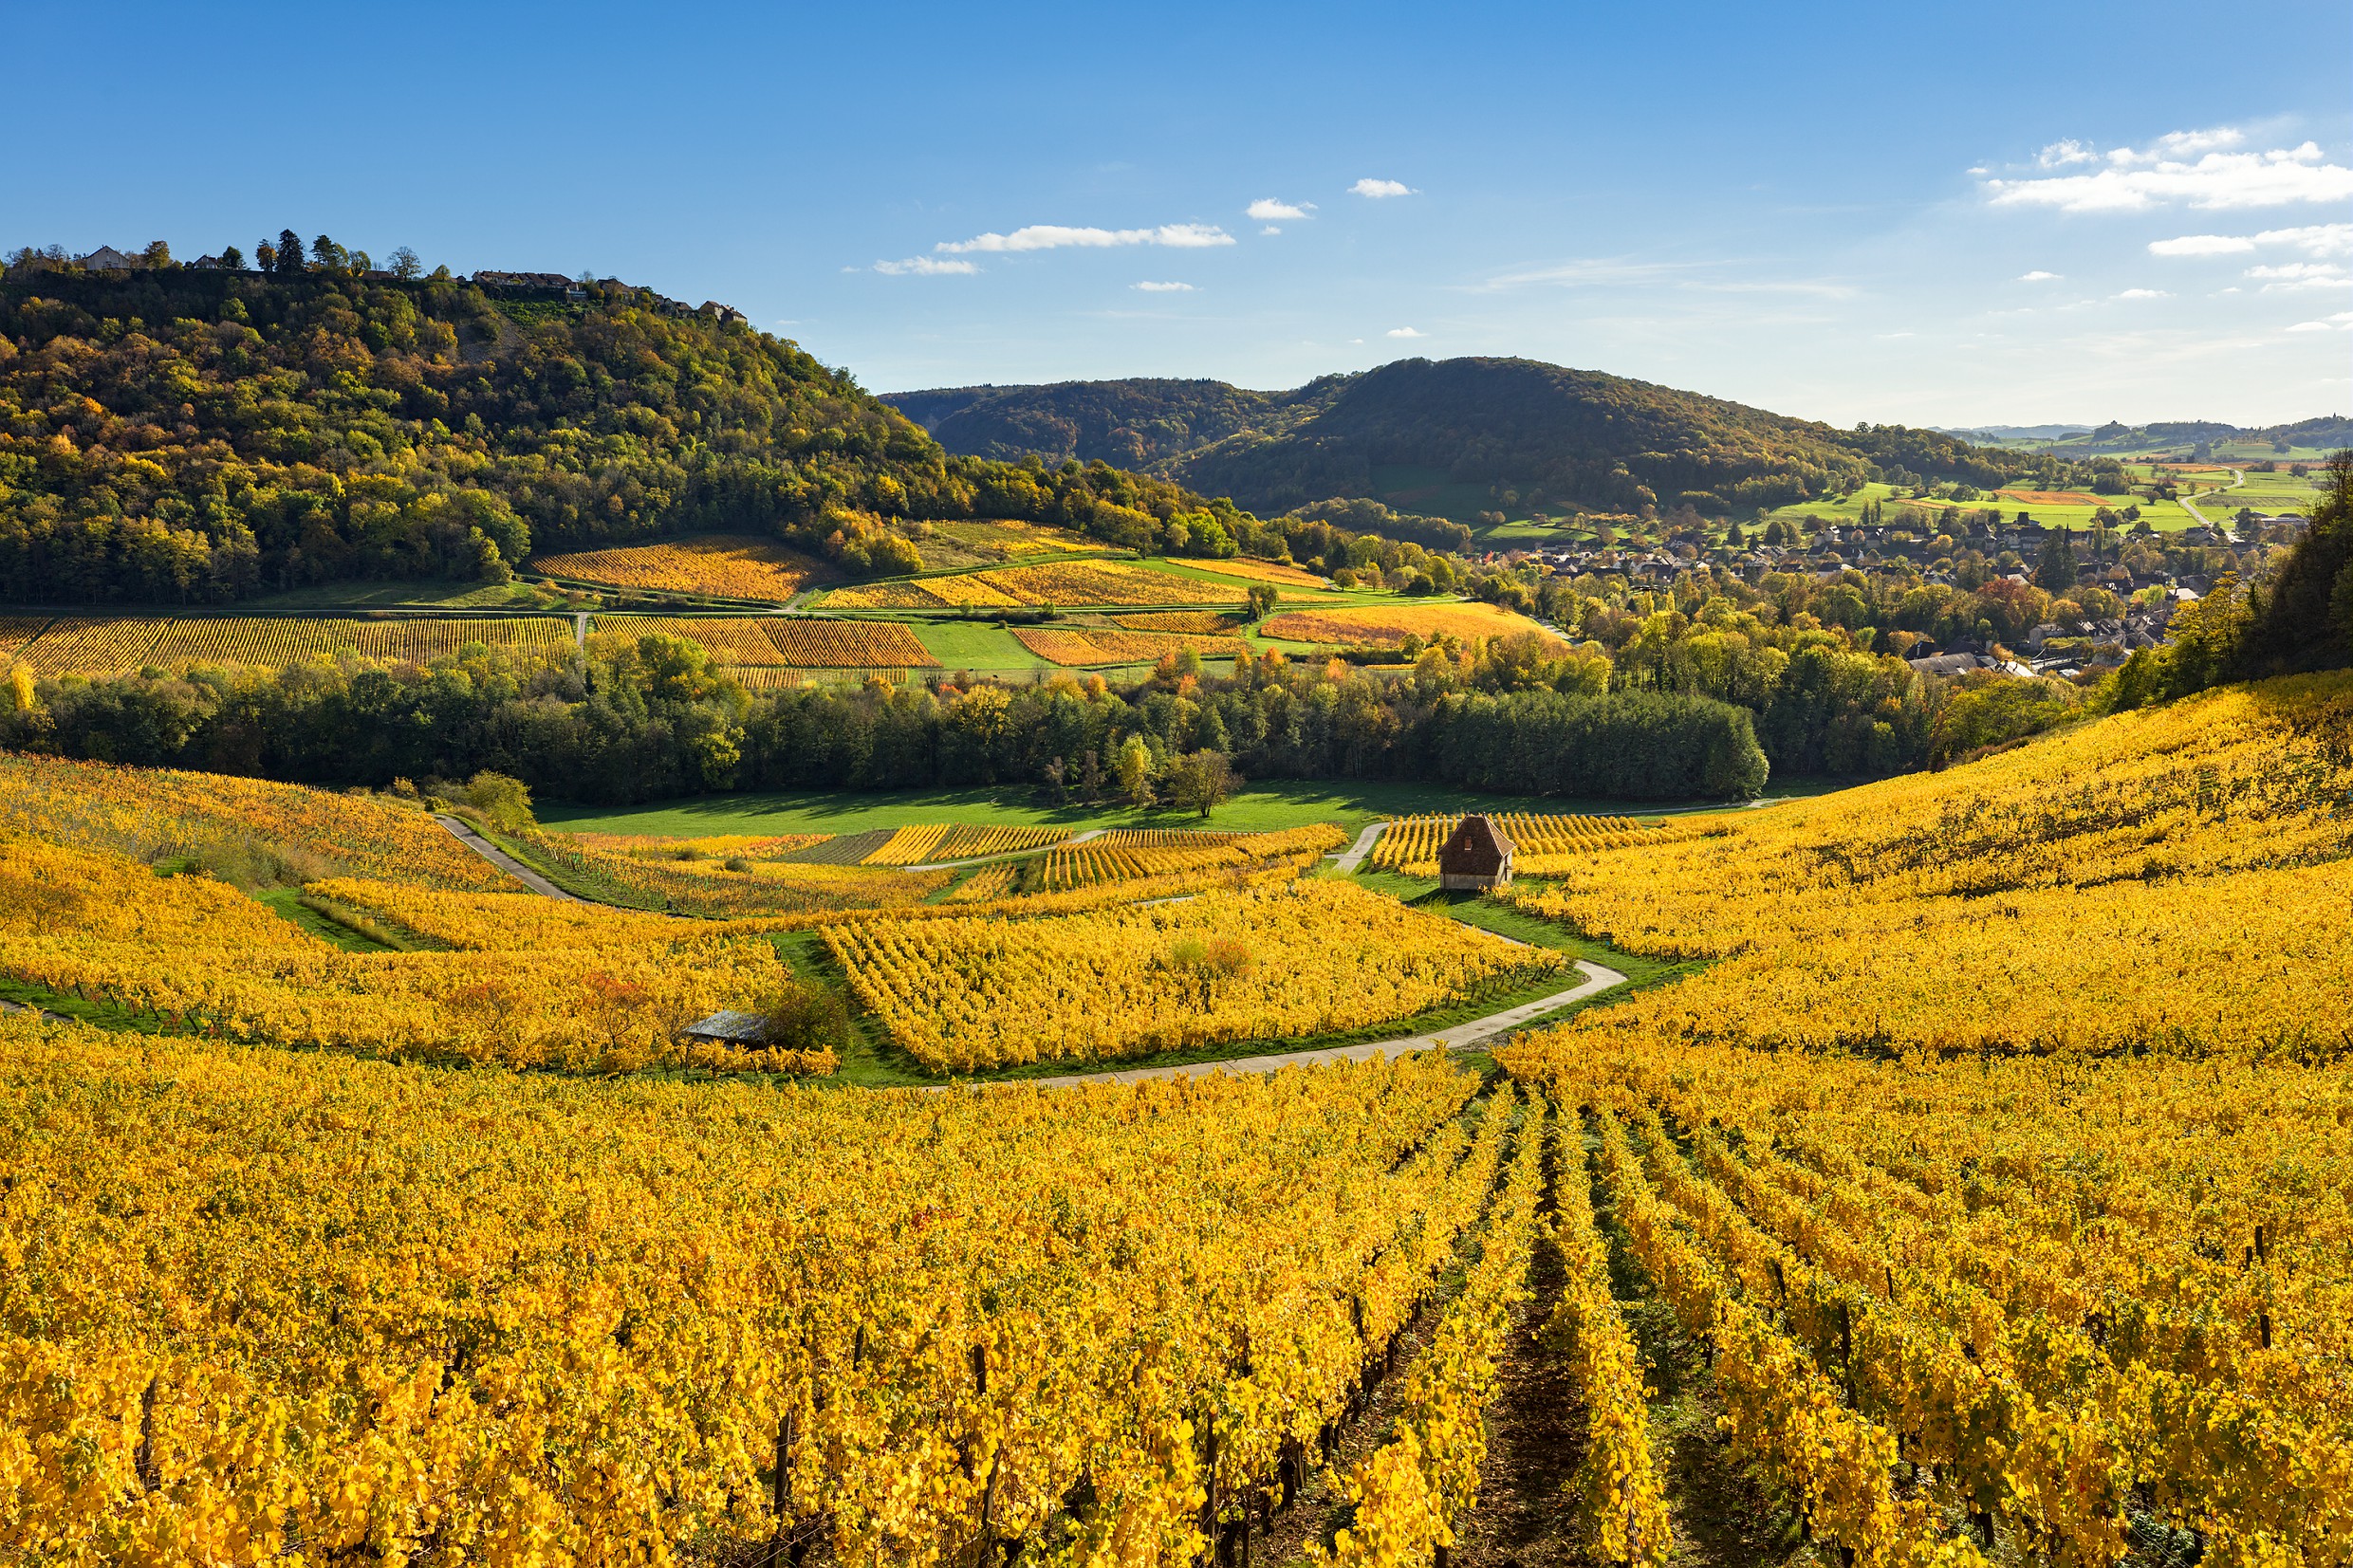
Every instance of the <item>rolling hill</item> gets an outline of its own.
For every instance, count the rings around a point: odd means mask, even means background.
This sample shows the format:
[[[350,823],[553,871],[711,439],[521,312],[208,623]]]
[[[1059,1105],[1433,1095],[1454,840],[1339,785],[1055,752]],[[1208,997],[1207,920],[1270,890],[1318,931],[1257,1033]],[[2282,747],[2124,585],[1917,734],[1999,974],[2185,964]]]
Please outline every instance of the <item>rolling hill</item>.
[[[1291,393],[1253,393],[1213,381],[1103,381],[892,394],[884,399],[925,425],[949,451],[1008,459],[1024,453],[1129,464],[1266,514],[1334,497],[1372,497],[1409,511],[1460,517],[1493,507],[1570,507],[1609,511],[1686,504],[1710,514],[1788,504],[1855,486],[1879,469],[1990,486],[2022,480],[2085,485],[2089,471],[2042,454],[1980,449],[1947,434],[1883,426],[1846,431],[1670,387],[1521,359],[1403,360],[1360,375],[1325,377]]]
[[[498,579],[535,548],[583,548],[692,531],[780,536],[857,574],[922,565],[893,520],[994,516],[1089,526],[1107,504],[1128,522],[1194,503],[1168,484],[1123,473],[1028,474],[986,459],[951,456],[919,427],[793,343],[754,330],[734,310],[686,304],[615,280],[570,285],[510,274],[406,279],[338,267],[268,273],[164,266],[97,272],[27,256],[0,274],[0,601],[190,603],[366,578]]]

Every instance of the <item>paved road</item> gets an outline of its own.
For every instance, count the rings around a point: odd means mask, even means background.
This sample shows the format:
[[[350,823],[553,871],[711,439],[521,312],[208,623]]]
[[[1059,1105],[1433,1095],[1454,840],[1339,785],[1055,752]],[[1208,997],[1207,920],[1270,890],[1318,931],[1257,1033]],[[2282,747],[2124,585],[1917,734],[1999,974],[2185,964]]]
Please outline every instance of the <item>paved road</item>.
[[[1580,959],[1576,967],[1587,977],[1584,983],[1571,989],[1447,1029],[1405,1038],[1328,1048],[1163,1067],[1062,1076],[1028,1080],[1045,1086],[1068,1086],[1090,1083],[1134,1084],[1147,1080],[1218,1074],[1268,1073],[1291,1065],[1316,1065],[1369,1060],[1377,1054],[1392,1058],[1412,1052],[1445,1047],[1463,1050],[1489,1038],[1513,1030],[1537,1016],[1625,983],[1624,974]]]
[[[1043,853],[1047,849],[1065,847],[1088,841],[1100,837],[1108,830],[1099,827],[1079,832],[1068,839],[1035,850],[1007,852],[1003,854],[906,866],[900,869],[912,872],[922,872],[986,864]]]
[[[446,815],[436,815],[435,820],[462,843],[532,891],[546,896],[565,901],[582,901],[491,843],[460,819]]]
[[[2177,498],[2179,504],[2199,523],[2211,527],[2228,526],[2215,524],[2198,509],[2194,500],[2186,494]],[[2242,488],[2246,482],[2244,470],[2233,470],[2233,483],[2209,493],[2210,496],[2222,494]]]
[[[1337,870],[1345,875],[1354,875],[1388,823],[1382,821],[1369,824],[1361,833],[1349,849],[1331,857],[1335,861]]]

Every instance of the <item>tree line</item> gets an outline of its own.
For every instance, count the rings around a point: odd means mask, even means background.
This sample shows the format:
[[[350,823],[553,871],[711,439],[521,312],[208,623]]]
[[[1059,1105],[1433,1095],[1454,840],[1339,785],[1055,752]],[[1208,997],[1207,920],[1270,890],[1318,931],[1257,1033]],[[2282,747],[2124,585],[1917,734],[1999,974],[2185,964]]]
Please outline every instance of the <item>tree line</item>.
[[[1404,675],[1271,656],[1238,661],[1232,677],[1204,678],[1180,659],[1129,690],[1064,673],[1032,685],[943,682],[937,687],[745,691],[693,642],[610,633],[560,664],[522,665],[474,645],[428,667],[314,663],[276,672],[212,670],[39,682],[0,718],[0,747],[146,766],[176,766],[332,786],[470,777],[486,769],[517,778],[545,797],[616,803],[724,789],[885,789],[1020,783],[1078,796],[1132,792],[1139,746],[1146,780],[1183,784],[1185,760],[1210,752],[1248,777],[1416,780],[1515,793],[1660,801],[1753,797],[1769,771],[1749,710],[1704,696],[1538,684],[1476,654],[1434,651]]]

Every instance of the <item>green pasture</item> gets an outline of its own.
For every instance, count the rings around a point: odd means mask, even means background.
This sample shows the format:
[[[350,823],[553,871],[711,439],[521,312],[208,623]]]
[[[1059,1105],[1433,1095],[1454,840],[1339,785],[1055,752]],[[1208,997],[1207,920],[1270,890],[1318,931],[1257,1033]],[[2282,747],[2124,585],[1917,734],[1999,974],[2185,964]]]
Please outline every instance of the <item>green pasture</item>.
[[[1442,785],[1378,781],[1267,781],[1251,784],[1207,819],[1165,808],[1141,811],[1121,804],[1054,804],[1031,785],[862,793],[820,792],[724,794],[618,808],[542,802],[538,815],[544,825],[558,830],[687,837],[726,834],[850,833],[878,828],[945,822],[1089,828],[1190,828],[1262,832],[1329,821],[1352,833],[1374,821],[1413,815],[1472,811],[1608,814],[1656,820],[1692,810],[1648,802],[1558,797],[1525,797],[1450,789]],[[1830,780],[1774,784],[1773,798],[1826,792],[1843,785]]]
[[[991,622],[952,620],[918,620],[910,618],[905,621],[921,644],[948,671],[1021,671],[1047,667],[1047,662],[1025,648],[1007,627]]]

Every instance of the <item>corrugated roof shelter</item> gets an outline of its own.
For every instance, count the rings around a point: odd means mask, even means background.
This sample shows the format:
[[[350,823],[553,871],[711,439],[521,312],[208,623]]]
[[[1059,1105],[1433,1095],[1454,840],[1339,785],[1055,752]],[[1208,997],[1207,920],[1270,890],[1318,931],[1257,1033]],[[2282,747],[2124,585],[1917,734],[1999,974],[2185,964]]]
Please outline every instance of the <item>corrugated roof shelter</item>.
[[[758,1044],[767,1021],[763,1015],[729,1010],[720,1010],[687,1027],[683,1032],[687,1039],[732,1044]]]
[[[1446,891],[1485,891],[1508,886],[1511,877],[1513,844],[1488,816],[1476,814],[1465,816],[1449,836],[1437,853],[1440,887]]]

